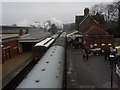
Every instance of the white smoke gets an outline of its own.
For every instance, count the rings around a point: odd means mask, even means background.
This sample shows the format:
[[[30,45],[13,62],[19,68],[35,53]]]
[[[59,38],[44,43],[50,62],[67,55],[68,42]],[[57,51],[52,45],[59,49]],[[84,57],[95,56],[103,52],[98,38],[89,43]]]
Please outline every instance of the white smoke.
[[[41,19],[40,24],[41,28],[44,28],[44,23]]]
[[[59,29],[63,29],[63,23],[59,20],[53,17],[53,18],[50,19],[51,26],[52,24],[56,24],[54,25]]]
[[[44,21],[44,27],[46,30],[50,29],[50,24],[47,20],[45,23]]]
[[[32,26],[30,25],[40,28],[38,27],[45,28],[47,30],[49,30],[51,26],[51,25],[55,24],[55,26],[59,29],[63,29],[63,23],[59,20],[53,17],[51,18],[49,18],[51,19],[45,22],[40,21],[34,22],[34,23],[26,19],[24,19],[18,22],[17,25],[18,26]]]
[[[30,26],[30,25],[32,22],[26,19],[22,19],[24,20],[18,21],[17,26]]]
[[[35,22],[30,25],[37,27],[40,27],[40,22]]]
[[[45,27],[44,23],[41,19],[41,21],[35,22],[32,24],[30,24],[38,28],[40,27],[43,28]]]
[[[59,19],[56,24],[57,28],[59,29],[63,29],[63,24]]]

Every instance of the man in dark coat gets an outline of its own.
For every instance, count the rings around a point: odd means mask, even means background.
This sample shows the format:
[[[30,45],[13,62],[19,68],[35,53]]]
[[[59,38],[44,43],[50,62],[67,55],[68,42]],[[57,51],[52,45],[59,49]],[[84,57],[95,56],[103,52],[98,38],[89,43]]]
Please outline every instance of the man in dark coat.
[[[84,53],[83,58],[85,61],[85,56],[88,61],[88,50],[84,48],[83,51]]]

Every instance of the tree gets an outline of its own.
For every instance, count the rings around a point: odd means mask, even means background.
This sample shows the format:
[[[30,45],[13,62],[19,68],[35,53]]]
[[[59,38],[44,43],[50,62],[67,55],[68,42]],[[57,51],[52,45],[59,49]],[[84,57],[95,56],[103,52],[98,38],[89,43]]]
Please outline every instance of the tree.
[[[102,3],[98,4],[96,4],[91,7],[90,9],[90,13],[94,15],[98,12],[99,14],[103,14],[101,13],[105,12],[105,5]]]
[[[107,31],[111,34],[113,34],[118,37],[119,35],[120,37],[120,0],[119,1],[108,4],[97,4],[92,6],[90,10],[91,12],[91,14],[95,15],[97,12],[103,15],[104,15],[105,21],[106,19],[106,24],[108,28],[108,30]]]
[[[119,17],[118,24],[120,30],[120,2],[119,0],[118,5]]]
[[[109,22],[110,21],[117,21],[118,19],[118,11],[116,7],[115,3],[110,4],[106,4],[100,3],[102,4],[97,4],[92,6],[90,10],[90,13],[94,15],[98,12],[100,14],[104,15],[105,20]]]

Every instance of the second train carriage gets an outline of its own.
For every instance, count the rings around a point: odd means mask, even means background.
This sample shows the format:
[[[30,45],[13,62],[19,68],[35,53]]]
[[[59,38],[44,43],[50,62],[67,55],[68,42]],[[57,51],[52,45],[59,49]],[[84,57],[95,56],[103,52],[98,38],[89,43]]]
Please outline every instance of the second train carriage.
[[[53,42],[55,39],[50,38],[46,38],[46,39],[38,43],[33,47],[32,51],[33,59],[36,60],[40,59],[44,54]]]
[[[64,33],[63,32],[60,36],[48,50],[45,54],[41,59],[29,73],[23,81],[19,84],[17,88],[57,88],[55,89],[59,88],[62,88],[63,86],[64,70],[65,54],[66,39],[64,38],[66,38],[66,34]]]
[[[40,42],[35,45],[32,49],[32,55],[34,60],[39,60],[45,53],[52,44],[59,36],[61,33],[57,34],[56,34],[48,38],[47,38]]]

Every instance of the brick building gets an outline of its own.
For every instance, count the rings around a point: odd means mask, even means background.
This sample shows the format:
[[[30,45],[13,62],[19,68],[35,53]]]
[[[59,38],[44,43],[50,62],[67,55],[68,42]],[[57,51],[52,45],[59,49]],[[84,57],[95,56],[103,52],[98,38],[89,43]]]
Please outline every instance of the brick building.
[[[26,34],[28,30],[28,27],[24,27],[10,26],[0,26],[0,36],[2,43],[1,41],[1,46],[0,46],[2,50],[1,49],[2,55],[2,63],[3,63],[7,60],[19,54],[19,45],[18,47],[19,43],[18,45],[19,36],[21,35],[20,32],[21,31],[27,31],[23,34]]]
[[[0,30],[1,31],[0,34],[1,46],[0,46],[2,50],[1,49],[2,53],[2,63],[3,63],[7,60],[19,54],[20,53],[28,51],[26,52],[28,52],[32,51],[32,47],[38,42],[46,38],[47,36],[48,38],[51,34],[48,32],[43,31],[45,30],[36,29],[28,27],[24,27],[10,26],[2,26],[2,28]]]
[[[109,46],[114,47],[114,43],[112,42],[114,42],[113,37],[112,35],[109,35],[109,33],[100,28],[96,27],[97,26],[93,26],[85,33],[84,34],[84,40],[83,38],[84,42],[85,43],[83,43],[86,48],[96,48],[94,47],[98,48],[102,48],[103,49],[111,47]]]
[[[86,8],[84,10],[84,15],[82,16],[77,16],[75,17],[75,21],[76,29],[80,32],[81,32],[84,38],[83,39],[83,44],[85,47],[86,48],[94,48],[95,45],[95,47],[104,48],[109,48],[110,46],[114,47],[113,40],[113,36],[111,35],[109,35],[109,33],[105,31],[107,30],[104,18],[104,16],[99,14],[100,13],[96,13],[96,15],[93,15],[89,14],[89,10],[90,9]]]
[[[13,57],[17,55],[19,53],[18,48],[18,39],[19,35],[17,34],[3,34],[2,37],[2,42],[1,46],[2,50],[2,61],[4,64],[4,61],[8,60],[8,59]]]

